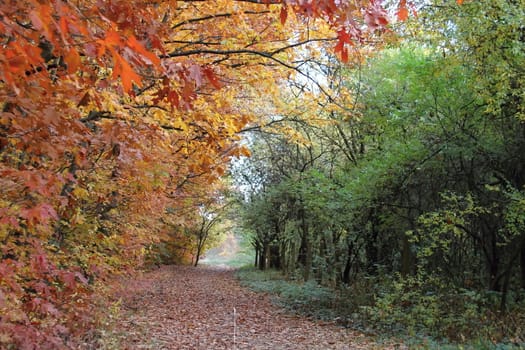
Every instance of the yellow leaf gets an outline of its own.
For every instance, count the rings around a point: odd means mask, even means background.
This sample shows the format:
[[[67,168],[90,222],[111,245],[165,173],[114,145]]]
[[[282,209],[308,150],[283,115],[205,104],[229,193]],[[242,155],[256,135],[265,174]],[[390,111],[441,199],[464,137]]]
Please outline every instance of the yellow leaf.
[[[89,198],[89,194],[88,191],[83,188],[79,187],[76,187],[72,192],[75,198],[80,199],[87,199]]]

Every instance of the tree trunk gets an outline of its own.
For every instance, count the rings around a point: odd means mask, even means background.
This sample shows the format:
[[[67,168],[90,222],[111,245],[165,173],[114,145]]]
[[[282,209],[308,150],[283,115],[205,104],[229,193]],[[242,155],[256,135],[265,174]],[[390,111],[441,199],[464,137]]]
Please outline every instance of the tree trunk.
[[[343,269],[342,281],[343,283],[348,284],[349,284],[350,280],[350,274],[352,266],[352,258],[354,243],[350,242],[348,245],[347,257],[344,270]]]
[[[198,234],[197,248],[195,261],[194,264],[195,268],[197,266],[200,259],[201,254],[208,236],[208,231],[204,230],[202,227]]]
[[[521,251],[521,257],[520,261],[521,267],[521,286],[525,291],[525,240],[522,244]]]
[[[308,281],[310,277],[310,273],[313,260],[313,254],[311,241],[309,238],[309,230],[308,225],[306,221],[304,209],[302,207],[299,214],[301,221],[302,246],[301,249],[303,253],[303,257],[302,261],[303,265],[303,275],[304,281]]]
[[[199,262],[202,251],[203,246],[204,245],[199,242],[196,253],[194,265],[196,268]]]
[[[266,249],[267,244],[266,243],[262,243],[260,251],[259,256],[258,266],[259,270],[265,270],[266,266],[265,264],[266,256]]]
[[[270,262],[269,264],[270,268],[280,269],[282,267],[280,254],[278,245],[274,244],[270,246]]]
[[[198,252],[195,258],[194,267],[197,267],[199,261],[200,255],[200,253]]]
[[[409,240],[406,234],[403,234],[402,240],[401,261],[401,272],[402,276],[407,276],[413,273],[414,268],[413,260],[414,262],[413,255],[411,249]]]
[[[512,270],[516,265],[517,260],[521,258],[522,259],[523,248],[525,245],[525,234],[515,245],[517,247],[509,261],[506,271],[504,271],[504,276],[500,309],[501,313],[506,311],[507,299],[508,291],[512,274]]]
[[[492,247],[492,256],[488,262],[489,266],[489,289],[493,291],[497,291],[497,292],[501,291],[501,276],[499,272],[500,270],[499,258],[496,247],[495,238],[493,238]]]
[[[493,261],[489,262],[489,274],[490,272],[489,281],[489,290],[498,292],[501,291],[501,276],[499,273],[499,264],[496,259],[496,261]]]
[[[265,243],[264,248],[264,255],[263,262],[264,266],[263,270],[267,270],[269,268],[271,256],[271,252],[270,245],[269,243]]]
[[[304,269],[304,273],[303,278],[304,276],[304,281],[308,281],[310,277],[310,275],[313,259],[313,251],[311,243],[309,239],[306,239],[306,249],[305,247],[306,253],[305,264]]]
[[[372,225],[372,230],[369,235],[366,244],[365,250],[366,250],[367,265],[367,270],[369,274],[375,275],[377,271],[377,265],[379,261],[377,243],[378,233],[375,229],[375,225]]]

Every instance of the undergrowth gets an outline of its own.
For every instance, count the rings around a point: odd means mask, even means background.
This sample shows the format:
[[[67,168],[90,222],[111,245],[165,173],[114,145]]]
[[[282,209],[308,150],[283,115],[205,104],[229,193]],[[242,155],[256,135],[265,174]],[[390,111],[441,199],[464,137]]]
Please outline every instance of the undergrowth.
[[[335,290],[320,285],[314,281],[303,282],[296,280],[287,280],[279,271],[271,270],[262,272],[253,268],[243,268],[238,270],[237,275],[242,284],[253,290],[271,294],[276,303],[294,313],[325,320],[336,320],[341,326],[355,329],[378,338],[401,337],[411,349],[443,349],[447,350],[488,349],[508,350],[525,349],[525,295],[513,295],[507,313],[499,313],[498,308],[499,296],[492,292],[478,292],[461,289],[454,289],[435,279],[402,278],[398,276],[364,277],[358,279],[351,286],[341,286]]]

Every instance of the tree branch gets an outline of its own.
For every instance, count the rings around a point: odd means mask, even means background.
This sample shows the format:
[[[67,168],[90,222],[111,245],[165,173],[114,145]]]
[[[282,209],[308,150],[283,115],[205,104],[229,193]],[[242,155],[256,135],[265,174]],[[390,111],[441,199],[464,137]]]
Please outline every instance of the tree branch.
[[[230,17],[234,15],[234,13],[222,13],[218,14],[214,14],[197,18],[194,18],[183,21],[176,24],[171,27],[171,29],[175,29],[184,25],[208,20],[217,18],[226,17]],[[258,15],[267,14],[272,12],[268,10],[266,11],[247,11],[241,12],[238,14]]]

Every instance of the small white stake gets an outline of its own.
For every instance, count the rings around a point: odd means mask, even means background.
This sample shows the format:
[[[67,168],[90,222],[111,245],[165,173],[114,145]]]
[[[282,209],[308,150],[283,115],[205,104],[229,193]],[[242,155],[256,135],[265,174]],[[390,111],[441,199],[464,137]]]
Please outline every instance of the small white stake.
[[[233,350],[236,350],[236,310],[234,306],[233,311],[233,324],[234,328],[233,335]]]

